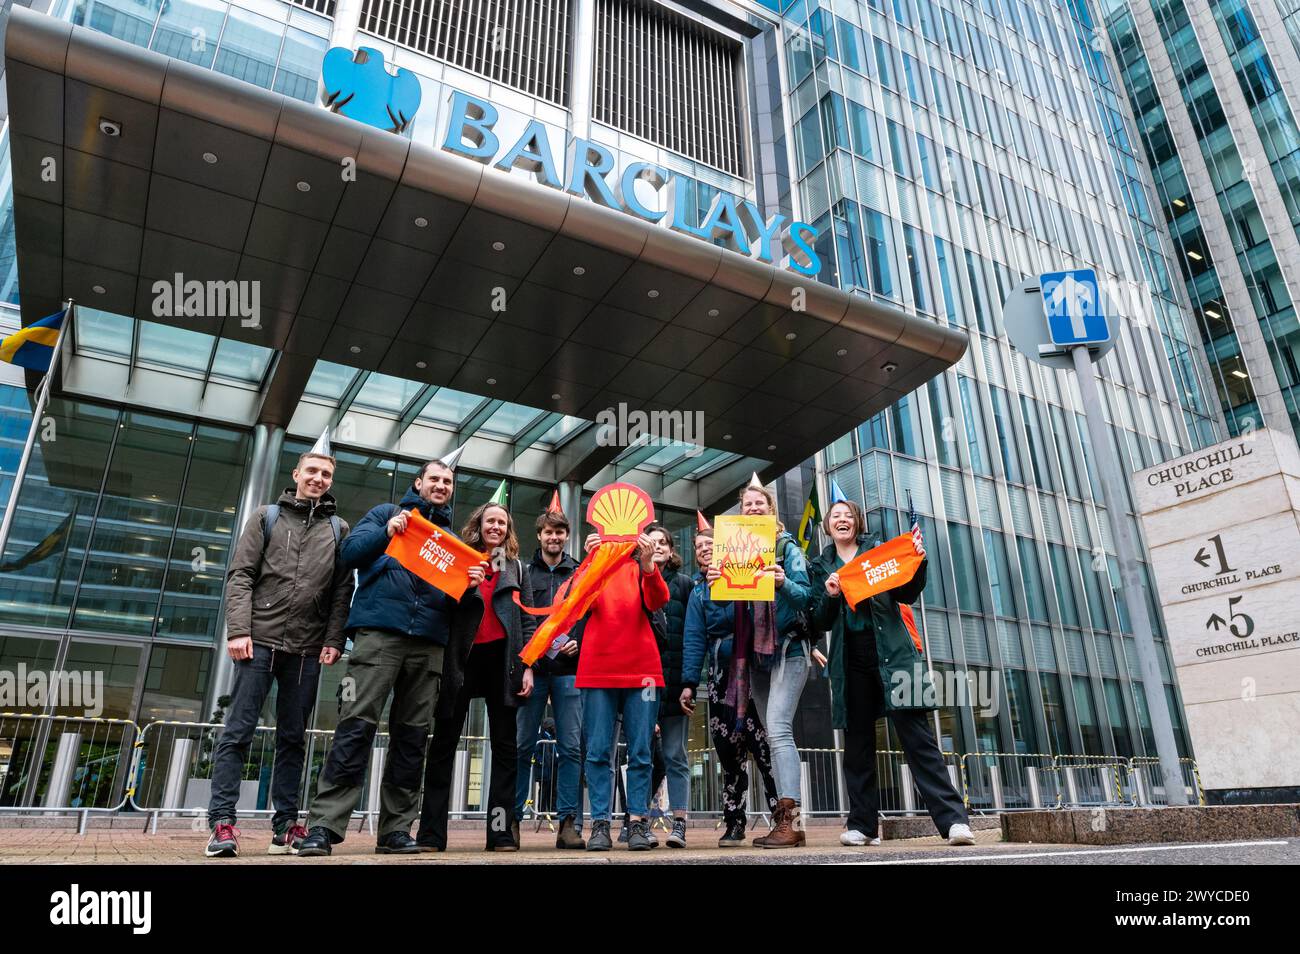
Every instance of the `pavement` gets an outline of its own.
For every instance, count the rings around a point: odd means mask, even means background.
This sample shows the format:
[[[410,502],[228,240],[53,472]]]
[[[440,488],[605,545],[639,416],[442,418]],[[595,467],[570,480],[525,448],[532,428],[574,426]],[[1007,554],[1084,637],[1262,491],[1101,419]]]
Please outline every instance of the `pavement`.
[[[374,854],[374,837],[354,830],[329,858],[302,859],[264,854],[270,833],[263,827],[245,829],[240,858],[208,859],[203,856],[206,832],[164,828],[153,834],[122,828],[92,828],[83,835],[65,828],[20,827],[0,828],[0,866],[23,864],[284,865],[609,864],[1068,864],[1181,864],[1300,864],[1300,839],[1267,839],[1219,843],[1117,846],[1102,848],[1074,845],[1040,845],[1002,842],[999,829],[975,831],[976,845],[953,848],[936,836],[885,842],[877,848],[844,848],[838,843],[839,827],[810,826],[806,848],[777,850],[717,848],[714,828],[706,825],[691,826],[686,850],[666,848],[663,831],[657,833],[662,845],[652,851],[632,853],[618,844],[612,852],[556,851],[551,831],[534,831],[530,822],[524,827],[520,852],[485,852],[482,829],[452,828],[448,852],[401,856]]]

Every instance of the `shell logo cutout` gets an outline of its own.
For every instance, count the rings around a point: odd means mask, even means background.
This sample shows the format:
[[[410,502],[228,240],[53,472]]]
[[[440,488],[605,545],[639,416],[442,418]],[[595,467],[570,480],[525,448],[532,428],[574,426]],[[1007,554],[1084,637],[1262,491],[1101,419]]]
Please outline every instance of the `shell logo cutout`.
[[[590,500],[587,510],[587,521],[597,529],[604,542],[635,542],[640,534],[654,519],[654,507],[649,495],[639,487],[626,483],[619,482],[603,486]]]
[[[760,572],[764,565],[762,557],[762,542],[753,534],[747,532],[733,540],[733,547],[725,555],[720,569],[730,586],[736,589],[750,589],[758,586]]]

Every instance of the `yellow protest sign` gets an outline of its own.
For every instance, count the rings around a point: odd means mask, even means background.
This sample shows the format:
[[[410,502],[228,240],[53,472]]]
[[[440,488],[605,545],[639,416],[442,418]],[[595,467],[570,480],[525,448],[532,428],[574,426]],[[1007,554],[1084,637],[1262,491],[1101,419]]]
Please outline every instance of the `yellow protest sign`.
[[[776,517],[772,515],[761,516],[721,515],[715,521],[712,565],[720,570],[722,576],[711,585],[710,593],[713,600],[770,601],[776,596],[772,572],[760,572],[763,568],[772,566],[775,562]]]

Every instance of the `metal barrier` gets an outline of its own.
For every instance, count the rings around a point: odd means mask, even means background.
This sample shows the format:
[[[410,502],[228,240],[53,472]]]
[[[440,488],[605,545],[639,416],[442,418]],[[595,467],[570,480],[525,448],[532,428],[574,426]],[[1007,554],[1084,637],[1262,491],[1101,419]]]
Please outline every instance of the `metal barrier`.
[[[206,826],[213,762],[223,724],[159,720],[141,727],[129,720],[77,718],[46,714],[1,713],[0,718],[0,813],[55,814],[80,813],[79,830],[84,831],[90,814],[130,810],[147,814],[149,830],[156,830],[159,817],[194,817],[195,827]],[[1158,759],[1028,753],[943,753],[953,784],[972,813],[1097,806],[1151,806],[1167,804]],[[848,812],[842,750],[829,748],[800,748],[803,814],[838,818]],[[490,742],[485,736],[463,736],[456,752],[449,813],[455,819],[482,819],[492,770]],[[241,816],[270,816],[275,744],[275,728],[258,726],[244,761],[237,806]],[[881,815],[912,815],[925,811],[902,751],[882,749],[875,754],[878,802]],[[556,743],[539,739],[530,768],[524,818],[554,829],[558,780]],[[708,748],[688,750],[691,767],[691,812],[720,818],[724,772],[715,751]],[[383,775],[388,743],[387,733],[377,733],[354,819],[373,830],[379,810],[379,788],[372,782]],[[308,730],[303,773],[298,781],[301,810],[307,810],[333,742],[333,730]],[[748,807],[750,816],[767,816],[762,780],[750,761]],[[1194,759],[1179,760],[1189,793],[1203,806],[1206,800]],[[617,759],[621,776],[627,748],[620,743]]]
[[[132,720],[62,716],[54,714],[0,713],[0,813],[34,813],[65,814],[72,811],[79,815],[78,830],[84,832],[90,813],[114,813],[127,805],[131,794],[131,753],[140,731]]]

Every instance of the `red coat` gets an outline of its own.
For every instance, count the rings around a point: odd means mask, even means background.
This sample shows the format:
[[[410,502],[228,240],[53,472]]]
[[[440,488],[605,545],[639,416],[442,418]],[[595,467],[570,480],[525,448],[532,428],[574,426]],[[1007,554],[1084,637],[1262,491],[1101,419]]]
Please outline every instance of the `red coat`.
[[[646,610],[654,611],[665,605],[670,598],[669,589],[657,568],[649,574],[643,574],[636,559],[628,559],[610,578],[599,592],[584,626],[576,682],[577,688],[640,688],[651,683],[658,687],[664,686],[659,652]]]

